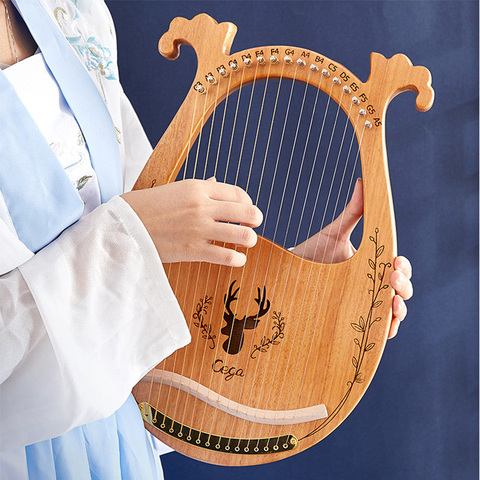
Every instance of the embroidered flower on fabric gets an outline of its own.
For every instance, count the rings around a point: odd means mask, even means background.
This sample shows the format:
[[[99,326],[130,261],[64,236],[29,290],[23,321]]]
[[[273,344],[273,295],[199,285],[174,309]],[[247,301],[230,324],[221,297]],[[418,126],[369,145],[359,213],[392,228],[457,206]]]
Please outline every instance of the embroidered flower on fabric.
[[[89,71],[95,71],[100,81],[102,78],[108,80],[117,80],[115,73],[115,65],[111,58],[111,51],[100,44],[95,36],[88,36],[89,25],[85,18],[81,16],[77,5],[77,1],[73,2],[68,0],[54,0],[55,7],[53,11],[53,15],[65,37],[75,50]]]
[[[111,53],[109,49],[101,46],[96,40],[95,37],[90,37],[84,45],[72,43],[72,44],[84,58],[84,62],[88,70],[97,70],[106,80],[116,80],[115,74],[111,67],[115,66],[111,60]]]
[[[80,189],[84,188],[87,183],[92,177],[93,176],[82,176],[77,182],[76,190],[82,190]]]

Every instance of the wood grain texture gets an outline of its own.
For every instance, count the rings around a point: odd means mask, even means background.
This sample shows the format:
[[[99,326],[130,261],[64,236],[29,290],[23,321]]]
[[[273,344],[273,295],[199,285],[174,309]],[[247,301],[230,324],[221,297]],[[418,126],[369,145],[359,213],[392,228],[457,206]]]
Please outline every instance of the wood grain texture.
[[[232,438],[259,438],[293,434],[299,441],[293,450],[262,454],[236,454],[206,449],[166,434],[147,424],[150,431],[179,452],[203,461],[225,465],[244,465],[271,462],[305,449],[321,440],[341,423],[357,404],[371,381],[382,355],[390,325],[393,291],[388,285],[396,250],[395,226],[387,164],[384,129],[386,108],[391,99],[406,89],[417,92],[417,109],[427,111],[433,103],[430,72],[423,67],[413,67],[408,58],[401,54],[388,59],[377,53],[371,54],[371,75],[364,84],[342,65],[318,53],[298,47],[270,46],[251,49],[229,55],[236,27],[229,23],[218,24],[204,13],[191,20],[176,18],[159,43],[159,51],[168,58],[177,58],[180,44],[192,45],[198,55],[198,70],[190,91],[136,183],[135,188],[148,188],[174,181],[189,150],[211,112],[229,94],[259,78],[293,78],[321,89],[339,104],[351,121],[358,140],[362,165],[364,196],[364,233],[358,252],[348,261],[332,265],[310,262],[261,237],[254,248],[244,251],[248,259],[244,267],[235,269],[200,263],[170,265],[166,267],[168,277],[192,332],[192,343],[165,360],[156,368],[182,375],[233,401],[256,409],[289,410],[325,404],[329,415],[326,419],[293,425],[266,425],[241,419],[208,405],[188,392],[154,382],[140,382],[133,391],[138,402],[146,402],[190,429]],[[225,344],[222,329],[244,317],[250,317],[251,326]],[[205,78],[210,75],[217,79],[214,85]],[[229,74],[226,78],[220,74],[221,67]],[[270,60],[271,55],[278,57],[278,63]],[[251,67],[244,63],[244,58],[250,59]],[[239,70],[230,67],[232,61]]]

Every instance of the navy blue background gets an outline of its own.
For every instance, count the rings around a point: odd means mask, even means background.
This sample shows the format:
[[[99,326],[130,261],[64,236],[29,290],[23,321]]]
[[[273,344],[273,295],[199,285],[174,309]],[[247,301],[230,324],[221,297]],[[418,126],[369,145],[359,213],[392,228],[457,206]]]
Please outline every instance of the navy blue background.
[[[377,51],[388,57],[400,52],[405,53],[415,65],[426,65],[432,73],[436,97],[433,109],[426,113],[416,112],[413,93],[402,94],[391,103],[387,115],[387,145],[398,232],[398,252],[407,256],[414,266],[415,295],[408,303],[409,314],[397,337],[388,343],[380,368],[364,398],[339,429],[313,448],[289,459],[263,466],[227,469],[194,461],[175,453],[162,457],[166,479],[243,479],[261,476],[266,479],[468,479],[478,479],[478,1],[189,1],[107,1],[117,26],[121,80],[144,125],[152,144],[156,143],[181,104],[194,75],[195,59],[192,49],[184,47],[178,60],[170,63],[157,53],[157,42],[173,18],[180,15],[190,18],[201,12],[207,12],[218,21],[232,21],[239,28],[231,52],[255,46],[281,44],[305,47],[323,54],[344,65],[364,81],[368,78],[370,52]]]

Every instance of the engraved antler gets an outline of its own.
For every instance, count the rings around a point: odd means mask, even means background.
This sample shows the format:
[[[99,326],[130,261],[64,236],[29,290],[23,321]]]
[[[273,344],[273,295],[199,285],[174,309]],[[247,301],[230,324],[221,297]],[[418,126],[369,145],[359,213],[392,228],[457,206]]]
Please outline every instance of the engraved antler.
[[[232,321],[235,320],[236,316],[231,310],[230,307],[231,302],[235,301],[238,299],[236,295],[239,291],[239,287],[232,293],[233,286],[235,285],[236,281],[235,279],[230,286],[228,294],[228,298],[227,299],[227,294],[224,295],[224,301],[227,312],[228,313],[224,314],[224,318],[227,317]]]
[[[259,310],[255,315],[244,317],[245,321],[245,329],[252,329],[256,327],[260,317],[264,316],[268,311],[270,307],[270,302],[268,299],[266,300],[266,289],[264,285],[263,290],[263,294],[261,297],[260,288],[257,287],[257,297],[254,299],[259,306]],[[264,307],[265,303],[265,299],[266,301],[266,307]]]
[[[430,109],[434,100],[434,91],[431,85],[431,75],[428,69],[422,66],[413,66],[408,57],[402,54],[397,54],[389,59],[378,53],[371,53],[371,72],[367,83],[372,89],[378,91],[385,101],[385,107],[395,96],[404,91],[411,90],[417,92],[416,106],[419,111],[426,111]],[[385,85],[389,85],[387,91]]]
[[[192,46],[196,52],[198,58],[199,64],[212,53],[212,44],[220,49],[225,55],[229,55],[231,46],[237,30],[237,28],[233,23],[227,22],[219,24],[213,18],[206,14],[202,13],[189,20],[182,17],[175,18],[171,23],[169,29],[160,39],[158,47],[161,54],[171,60],[175,60],[179,55],[179,49],[180,45],[185,44]]]

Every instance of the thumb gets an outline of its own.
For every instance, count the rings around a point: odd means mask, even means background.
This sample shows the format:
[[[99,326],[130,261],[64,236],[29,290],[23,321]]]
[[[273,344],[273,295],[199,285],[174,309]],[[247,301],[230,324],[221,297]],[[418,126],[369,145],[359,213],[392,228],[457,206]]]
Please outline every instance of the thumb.
[[[363,215],[363,182],[359,177],[356,182],[352,196],[349,202],[342,213],[328,226],[324,229],[324,233],[331,237],[338,237],[338,241],[348,241],[353,230]]]

